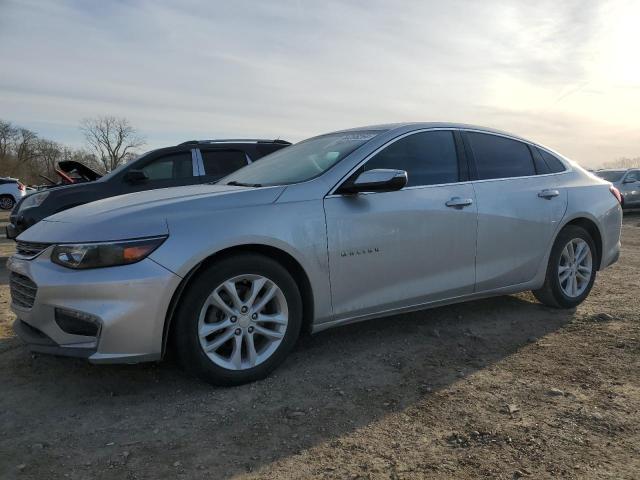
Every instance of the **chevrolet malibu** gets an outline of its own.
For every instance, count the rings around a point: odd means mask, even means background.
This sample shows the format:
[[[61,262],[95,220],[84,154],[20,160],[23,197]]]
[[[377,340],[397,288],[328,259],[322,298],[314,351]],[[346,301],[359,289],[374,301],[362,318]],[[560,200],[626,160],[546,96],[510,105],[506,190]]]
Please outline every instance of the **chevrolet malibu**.
[[[547,147],[503,132],[460,124],[418,123],[366,127],[321,135],[272,154],[229,175],[216,185],[199,185],[142,192],[102,200],[53,215],[23,233],[8,264],[16,331],[35,351],[83,357],[94,363],[127,363],[160,360],[170,344],[187,370],[212,384],[238,384],[262,378],[284,361],[302,331],[316,332],[339,325],[399,313],[485,297],[531,290],[539,301],[554,308],[574,308],[588,296],[598,272],[619,259],[621,212],[618,190]]]

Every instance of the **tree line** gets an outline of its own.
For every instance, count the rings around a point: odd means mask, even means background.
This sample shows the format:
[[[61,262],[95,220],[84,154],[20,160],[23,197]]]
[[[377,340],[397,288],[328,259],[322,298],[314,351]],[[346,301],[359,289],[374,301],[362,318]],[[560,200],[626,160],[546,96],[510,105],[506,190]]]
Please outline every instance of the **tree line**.
[[[58,162],[66,160],[78,161],[103,174],[130,160],[138,154],[141,147],[145,145],[144,139],[126,118],[111,116],[99,116],[92,118],[83,119],[79,126],[86,143],[85,148],[73,148],[52,140],[41,137],[34,131],[7,121],[0,119],[0,176],[19,178],[24,184],[33,185],[47,183],[49,179],[57,181],[55,170]]]

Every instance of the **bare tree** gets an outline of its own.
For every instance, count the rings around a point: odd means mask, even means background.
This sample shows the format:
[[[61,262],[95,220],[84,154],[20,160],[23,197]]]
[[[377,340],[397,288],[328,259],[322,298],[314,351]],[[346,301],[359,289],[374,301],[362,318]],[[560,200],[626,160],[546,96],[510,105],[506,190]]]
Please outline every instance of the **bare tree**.
[[[58,162],[63,159],[63,146],[54,141],[43,139],[38,139],[37,144],[37,148],[38,164],[35,170],[49,177],[55,176],[55,169]]]
[[[110,171],[114,169],[134,154],[135,150],[145,144],[144,138],[140,136],[135,128],[131,126],[127,119],[122,117],[106,116],[100,116],[95,118],[85,119],[81,122],[81,129],[89,146],[95,151],[106,172]]]
[[[10,151],[12,144],[14,143],[17,132],[10,122],[0,120],[0,161],[6,159]]]
[[[14,143],[15,143],[15,152],[17,161],[21,165],[25,165],[32,161],[37,155],[37,143],[38,137],[36,133],[26,128],[18,128]]]

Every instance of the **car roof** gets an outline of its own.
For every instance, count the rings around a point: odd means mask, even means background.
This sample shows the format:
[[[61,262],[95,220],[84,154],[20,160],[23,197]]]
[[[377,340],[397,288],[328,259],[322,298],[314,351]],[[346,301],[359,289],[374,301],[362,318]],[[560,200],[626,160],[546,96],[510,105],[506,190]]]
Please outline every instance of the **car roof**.
[[[179,146],[186,145],[198,145],[205,144],[203,145],[218,144],[268,144],[289,145],[292,143],[285,140],[279,139],[216,139],[214,140],[191,140],[180,143]]]
[[[439,128],[461,129],[474,130],[508,136],[517,139],[532,143],[531,141],[515,134],[497,129],[470,124],[451,122],[402,122],[398,123],[380,124],[340,130],[332,133],[337,133],[359,131],[389,131],[409,127],[416,129]]]

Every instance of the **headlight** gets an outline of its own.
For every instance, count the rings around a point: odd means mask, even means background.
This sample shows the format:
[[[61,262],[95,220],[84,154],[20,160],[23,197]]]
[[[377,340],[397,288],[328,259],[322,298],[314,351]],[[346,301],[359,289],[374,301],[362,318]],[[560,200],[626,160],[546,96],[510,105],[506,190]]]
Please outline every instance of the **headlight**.
[[[53,262],[64,267],[75,269],[87,269],[125,265],[137,262],[145,258],[163,243],[166,236],[116,242],[56,245],[50,257]]]
[[[40,206],[48,196],[50,192],[46,191],[43,192],[35,193],[27,195],[24,199],[21,204],[20,209],[35,207]]]

